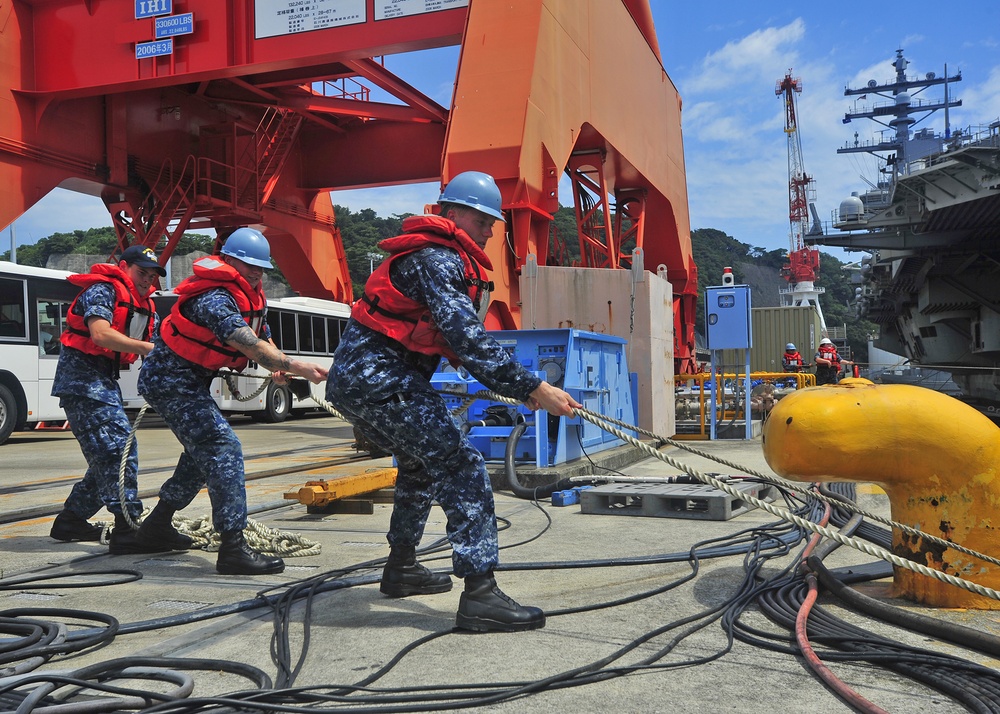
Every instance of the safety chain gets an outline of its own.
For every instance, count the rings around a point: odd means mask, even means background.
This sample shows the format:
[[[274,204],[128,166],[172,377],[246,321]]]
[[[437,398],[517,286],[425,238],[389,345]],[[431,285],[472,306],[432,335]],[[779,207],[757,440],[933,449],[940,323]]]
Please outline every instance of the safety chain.
[[[270,383],[273,379],[273,375],[265,375],[245,374],[229,371],[220,371],[215,374],[224,379],[232,394],[237,401],[244,402],[249,401],[255,398],[265,391]],[[245,397],[240,394],[234,378],[241,375],[250,378],[255,378],[263,380],[261,386],[251,394]]]
[[[813,523],[798,516],[786,509],[761,500],[669,456],[611,425],[623,422],[602,416],[584,408],[572,408],[573,413],[649,454],[715,488],[747,502],[797,526],[898,566],[980,595],[1000,601],[1000,592],[991,588],[929,568],[916,562],[901,558],[885,548],[843,534],[836,530]],[[989,562],[998,562],[993,558],[950,542],[890,520],[877,519],[884,523],[904,530]],[[634,426],[625,424],[627,429],[639,432],[720,463],[727,463],[710,454],[697,451]],[[478,392],[482,399],[520,405],[518,400],[502,396],[490,391]],[[844,502],[831,500],[834,505],[864,515],[863,512]],[[790,489],[805,494],[801,486],[795,486]],[[763,479],[779,485],[784,485],[774,478]],[[822,495],[808,492],[808,497],[818,497]],[[733,466],[742,470],[741,466]]]

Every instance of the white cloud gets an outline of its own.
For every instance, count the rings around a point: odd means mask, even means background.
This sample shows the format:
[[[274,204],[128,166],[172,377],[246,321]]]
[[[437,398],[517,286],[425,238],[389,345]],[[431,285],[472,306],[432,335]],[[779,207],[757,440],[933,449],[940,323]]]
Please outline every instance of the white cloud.
[[[802,40],[806,30],[805,23],[800,17],[782,27],[769,27],[755,31],[739,40],[727,43],[722,49],[708,55],[702,63],[701,72],[684,84],[686,91],[693,93],[718,92],[754,84],[759,80],[773,75],[776,67],[792,67],[798,55],[791,47]]]
[[[14,227],[18,245],[33,244],[38,240],[58,232],[71,233],[76,230],[86,230],[91,228],[110,227],[112,223],[111,218],[103,202],[97,197],[61,189],[55,189],[15,221]]]

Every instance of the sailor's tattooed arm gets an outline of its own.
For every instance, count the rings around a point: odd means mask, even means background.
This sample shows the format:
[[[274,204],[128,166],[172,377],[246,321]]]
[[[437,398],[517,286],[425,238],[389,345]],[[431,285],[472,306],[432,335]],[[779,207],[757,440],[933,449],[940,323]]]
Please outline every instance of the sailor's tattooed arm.
[[[249,326],[238,329],[230,335],[226,341],[246,356],[272,372],[281,370],[288,371],[291,367],[291,360],[268,341],[260,339]]]

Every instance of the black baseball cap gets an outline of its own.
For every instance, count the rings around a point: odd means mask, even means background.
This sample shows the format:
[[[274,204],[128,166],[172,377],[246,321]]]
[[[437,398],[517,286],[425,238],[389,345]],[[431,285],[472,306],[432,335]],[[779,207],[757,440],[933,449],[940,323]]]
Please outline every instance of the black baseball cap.
[[[166,276],[166,271],[157,261],[156,255],[152,249],[146,246],[136,245],[132,245],[125,249],[121,255],[120,260],[124,261],[129,265],[135,265],[139,267],[146,268],[155,269],[160,276]]]

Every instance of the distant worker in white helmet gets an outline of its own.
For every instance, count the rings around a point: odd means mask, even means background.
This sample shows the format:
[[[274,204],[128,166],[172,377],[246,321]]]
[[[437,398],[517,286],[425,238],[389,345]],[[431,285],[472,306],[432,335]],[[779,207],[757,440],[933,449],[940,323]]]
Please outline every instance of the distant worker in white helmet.
[[[814,359],[817,366],[816,377],[817,385],[838,384],[841,368],[845,365],[853,365],[852,361],[841,359],[836,347],[829,338],[825,337],[821,339],[819,347]]]
[[[581,405],[567,393],[531,374],[488,334],[478,315],[489,285],[485,271],[493,267],[484,251],[496,221],[503,221],[500,191],[491,175],[470,170],[453,177],[439,197],[440,215],[416,215],[403,220],[403,234],[378,244],[390,255],[373,272],[342,336],[327,385],[327,399],[370,440],[395,456],[398,468],[388,539],[391,550],[381,578],[381,592],[392,597],[448,592],[453,585],[448,574],[433,572],[417,562],[416,555],[433,502],[437,502],[446,514],[454,575],[466,581],[455,622],[459,628],[477,631],[521,631],[544,627],[545,615],[538,607],[521,606],[498,588],[493,573],[499,559],[494,499],[483,457],[454,422],[444,399],[429,382],[442,357],[465,368],[489,389],[555,415],[569,415]]]

